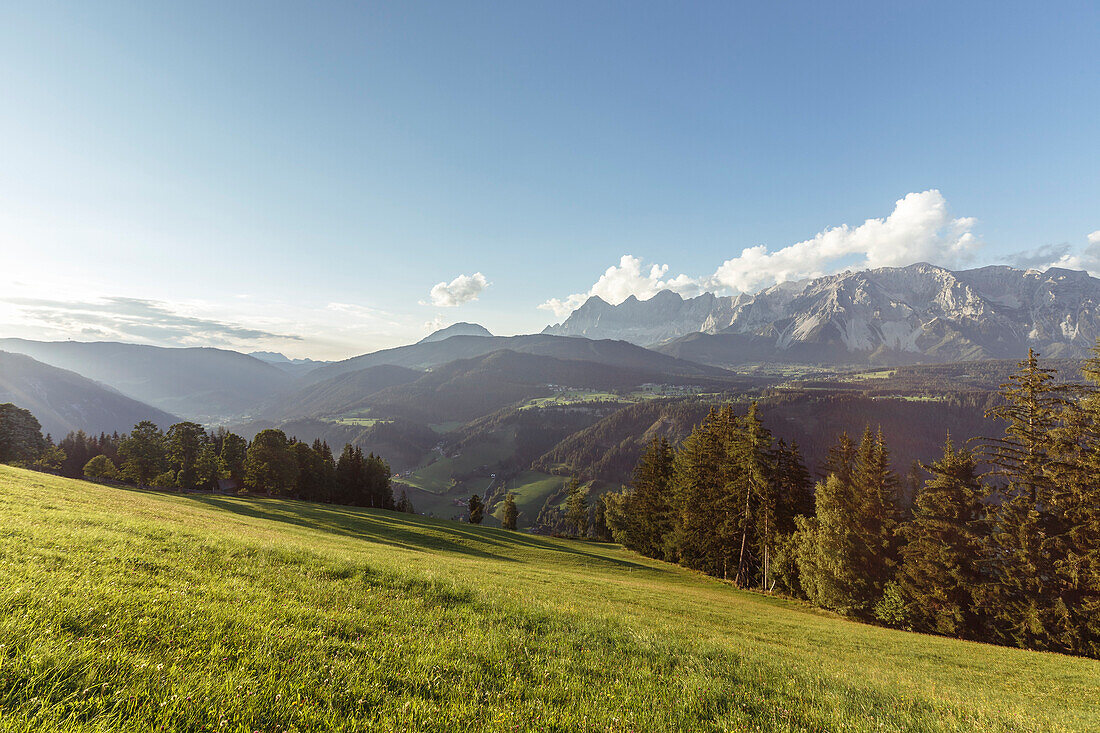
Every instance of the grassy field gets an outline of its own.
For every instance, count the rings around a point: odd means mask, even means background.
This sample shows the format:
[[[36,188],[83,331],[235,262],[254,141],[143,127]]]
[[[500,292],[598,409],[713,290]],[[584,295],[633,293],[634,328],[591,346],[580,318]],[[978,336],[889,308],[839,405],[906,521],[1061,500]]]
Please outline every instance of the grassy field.
[[[1100,728],[1100,663],[898,632],[847,622],[793,603],[744,592],[678,568],[640,559],[614,546],[561,541],[404,515],[271,500],[169,494],[110,488],[0,466],[0,731],[436,731],[523,730],[557,731],[746,730],[777,731],[1086,731]]]

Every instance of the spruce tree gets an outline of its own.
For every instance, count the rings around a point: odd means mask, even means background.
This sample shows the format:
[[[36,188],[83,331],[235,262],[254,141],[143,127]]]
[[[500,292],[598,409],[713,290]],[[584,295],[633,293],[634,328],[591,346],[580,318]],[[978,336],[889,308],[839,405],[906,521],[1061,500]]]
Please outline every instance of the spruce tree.
[[[712,410],[706,418],[684,441],[674,460],[672,485],[676,506],[674,530],[666,546],[666,559],[674,559],[684,566],[726,579],[736,568],[736,546],[740,538],[736,520],[740,507],[735,494],[730,491],[732,472],[728,457],[736,422],[730,406]]]
[[[635,469],[631,485],[632,492],[626,497],[624,510],[628,519],[622,541],[625,546],[646,556],[660,559],[664,558],[666,541],[673,528],[671,482],[673,471],[674,453],[666,438],[654,437],[643,453]]]
[[[518,512],[514,494],[509,492],[505,497],[502,510],[501,522],[504,529],[514,530],[517,529]]]
[[[898,590],[904,606],[905,626],[915,630],[962,638],[979,638],[982,628],[979,595],[982,583],[980,565],[983,548],[984,507],[982,501],[986,491],[978,477],[974,457],[970,451],[956,449],[948,438],[942,457],[927,468],[933,476],[917,491],[913,507],[913,517],[899,532],[906,542],[900,550],[901,559],[896,579]]]
[[[1053,478],[1067,468],[1052,440],[1067,402],[1066,388],[1054,384],[1055,370],[1040,366],[1036,352],[1031,351],[1000,391],[1004,402],[987,413],[1006,422],[1004,438],[986,438],[982,458],[993,466],[992,476],[1004,481],[997,498],[988,557],[990,580],[988,598],[993,639],[1001,643],[1036,649],[1058,648],[1051,634],[1065,623],[1050,540],[1062,532]]]
[[[569,487],[566,505],[566,520],[573,530],[577,537],[584,537],[587,533],[589,516],[586,492],[577,479],[573,479]]]
[[[475,494],[470,497],[468,505],[469,510],[468,519],[471,524],[480,524],[483,518],[484,512],[484,505],[479,495]]]

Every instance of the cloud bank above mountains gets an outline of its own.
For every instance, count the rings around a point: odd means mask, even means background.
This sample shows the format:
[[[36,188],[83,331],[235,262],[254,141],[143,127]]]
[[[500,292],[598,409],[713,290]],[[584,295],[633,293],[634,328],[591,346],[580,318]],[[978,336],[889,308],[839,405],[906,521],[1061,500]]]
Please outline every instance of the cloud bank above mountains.
[[[924,260],[948,267],[957,267],[971,260],[982,244],[973,232],[976,220],[969,217],[951,218],[945,197],[937,190],[910,193],[895,203],[894,209],[886,218],[872,218],[857,226],[842,225],[826,229],[809,239],[772,251],[763,245],[744,248],[739,255],[723,262],[711,276],[693,277],[683,274],[667,279],[669,265],[653,265],[647,270],[640,258],[624,254],[618,265],[608,268],[587,292],[549,300],[538,307],[563,318],[592,296],[598,296],[615,305],[632,295],[644,300],[667,288],[689,298],[705,291],[724,292],[754,292],[777,283],[840,272],[845,270],[905,265]]]

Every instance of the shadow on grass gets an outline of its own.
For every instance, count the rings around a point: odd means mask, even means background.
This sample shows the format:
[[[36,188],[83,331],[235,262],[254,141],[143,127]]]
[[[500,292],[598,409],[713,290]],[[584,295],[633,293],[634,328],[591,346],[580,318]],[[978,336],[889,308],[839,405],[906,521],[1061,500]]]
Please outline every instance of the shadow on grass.
[[[316,529],[348,537],[364,539],[408,550],[433,550],[504,562],[523,562],[515,558],[481,549],[477,545],[499,548],[503,551],[521,549],[538,550],[630,570],[655,570],[650,566],[587,551],[577,542],[578,547],[569,547],[563,542],[552,542],[537,536],[492,528],[471,529],[451,521],[372,509],[313,503],[293,500],[252,497],[229,497],[208,494],[171,492],[171,494],[238,515],[278,522],[309,529]],[[128,490],[158,494],[170,493],[131,487],[120,487]]]
[[[311,529],[319,529],[333,534],[362,539],[408,550],[435,550],[497,561],[514,562],[513,558],[506,557],[440,537],[413,531],[396,523],[381,522],[377,516],[372,514],[349,514],[349,518],[356,521],[347,521],[337,512],[314,507],[302,502],[296,502],[284,509],[277,504],[280,500],[241,501],[214,496],[192,495],[188,497],[202,504],[244,516],[278,522]],[[310,507],[303,512],[302,507]],[[291,505],[296,510],[289,510]]]

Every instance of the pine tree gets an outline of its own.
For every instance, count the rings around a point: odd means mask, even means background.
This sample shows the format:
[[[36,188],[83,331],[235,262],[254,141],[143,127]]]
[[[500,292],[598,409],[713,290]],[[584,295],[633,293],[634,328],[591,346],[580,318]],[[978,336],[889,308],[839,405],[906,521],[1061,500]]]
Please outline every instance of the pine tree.
[[[888,451],[880,433],[877,437],[867,430],[857,449],[844,434],[831,451],[829,465],[836,470],[815,491],[815,517],[800,520],[797,541],[798,568],[803,589],[813,603],[847,614],[868,619],[891,577],[896,547],[894,532],[897,523],[896,478],[890,469]]]
[[[1029,350],[1027,359],[1019,363],[1018,369],[1001,388],[1003,403],[987,413],[1006,422],[1005,438],[986,438],[982,458],[993,466],[992,475],[1006,481],[997,500],[988,555],[990,573],[989,606],[993,639],[1002,643],[1037,649],[1052,648],[1051,632],[1064,625],[1063,610],[1059,608],[1057,574],[1049,539],[1060,534],[1062,518],[1058,512],[1053,477],[1068,468],[1054,447],[1053,437],[1067,403],[1066,388],[1054,384],[1055,370],[1041,367],[1034,351]]]
[[[589,516],[586,492],[577,479],[573,479],[569,487],[566,505],[566,520],[573,529],[576,537],[584,537],[587,533]]]
[[[514,530],[517,529],[518,512],[514,494],[509,492],[505,497],[502,510],[501,522],[504,529]]]
[[[594,506],[593,529],[593,533],[596,539],[602,541],[607,542],[612,539],[610,529],[607,521],[606,510],[606,505],[604,497],[600,496],[596,501]]]
[[[471,524],[480,524],[483,518],[484,512],[484,505],[479,495],[475,494],[471,496],[469,503],[469,512],[468,519]]]
[[[881,598],[887,582],[891,579],[896,562],[898,543],[895,532],[900,522],[900,509],[898,503],[898,481],[889,464],[889,454],[881,430],[873,435],[867,428],[859,445],[853,475],[853,486],[856,496],[856,514],[852,517],[854,530],[857,535],[859,552],[854,560],[858,563],[865,581],[857,591],[864,609],[870,609]]]
[[[731,487],[739,499],[743,497],[740,513],[732,515],[737,526],[729,528],[741,535],[734,581],[741,586],[752,585],[758,575],[762,585],[767,583],[767,564],[775,549],[776,495],[774,488],[774,467],[772,461],[772,442],[770,433],[764,428],[758,412],[757,402],[753,402],[734,435],[729,449],[732,466]]]
[[[625,500],[624,512],[627,520],[621,540],[626,547],[646,556],[661,559],[665,557],[666,541],[673,528],[673,508],[671,502],[671,481],[673,472],[674,452],[666,439],[654,437],[642,455],[635,469],[631,485],[632,491]]]
[[[980,565],[984,545],[983,532],[984,507],[982,501],[986,491],[978,477],[973,454],[966,450],[956,450],[949,438],[941,459],[927,468],[933,475],[916,494],[912,519],[899,530],[906,543],[900,550],[901,560],[896,579],[904,610],[905,625],[915,630],[962,638],[978,638],[982,630],[979,593],[982,585]]]
[[[672,484],[676,507],[674,529],[666,545],[665,559],[674,559],[683,565],[718,577],[727,578],[736,568],[736,548],[740,539],[736,517],[742,507],[731,490],[732,466],[728,459],[733,435],[737,428],[735,418],[729,405],[718,410],[712,409],[704,421],[685,440],[674,459]]]

